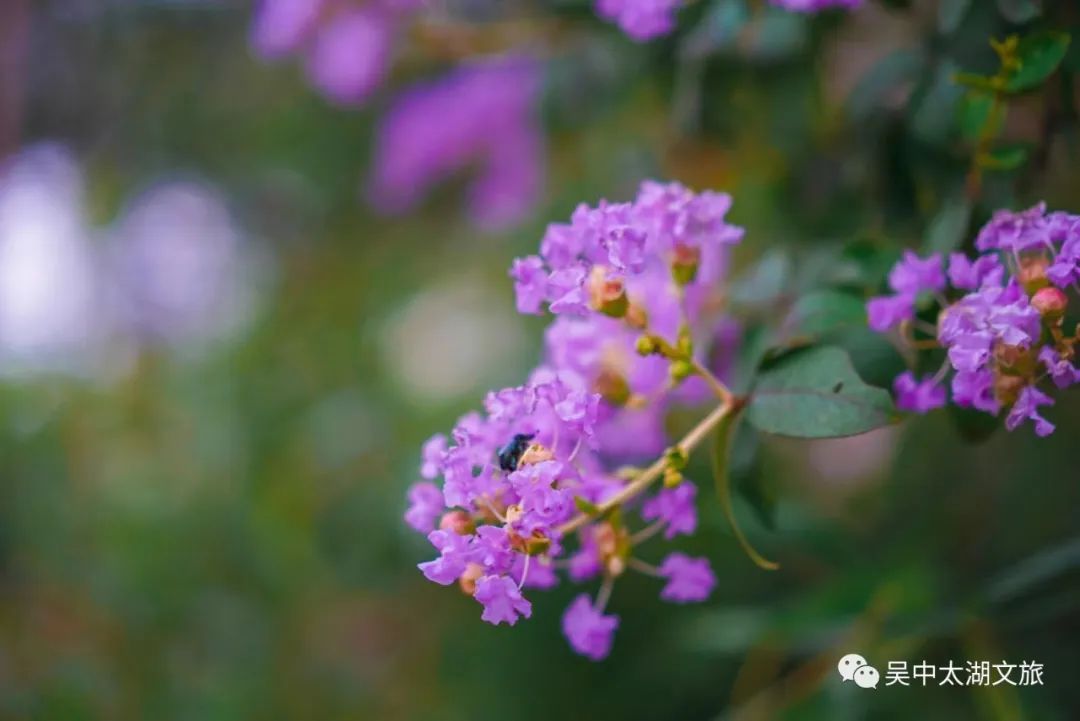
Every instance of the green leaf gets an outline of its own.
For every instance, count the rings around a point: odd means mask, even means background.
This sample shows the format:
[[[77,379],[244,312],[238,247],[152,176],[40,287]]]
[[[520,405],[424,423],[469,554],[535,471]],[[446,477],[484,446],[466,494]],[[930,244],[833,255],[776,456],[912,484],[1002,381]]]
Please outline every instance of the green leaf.
[[[887,391],[867,385],[856,372],[846,351],[835,346],[817,346],[787,354],[763,370],[753,391],[749,409],[749,420],[760,430],[773,434],[804,438],[824,438],[857,435],[896,422],[897,416],[891,397]]]
[[[993,78],[966,72],[955,72],[952,77],[954,83],[977,91],[994,92],[996,88]]]
[[[732,442],[741,412],[735,411],[724,416],[717,426],[714,438],[712,458],[713,472],[717,498],[737,540],[750,559],[759,567],[766,570],[776,570],[780,565],[765,558],[755,550],[743,533],[737,521],[732,504],[729,468],[732,458]]]
[[[1026,91],[1043,83],[1057,68],[1066,55],[1071,37],[1066,33],[1046,32],[1027,36],[1020,40],[1017,52],[1020,66],[1009,74],[1005,84],[1005,91],[1014,93]]]
[[[1010,144],[993,149],[979,156],[978,162],[981,167],[992,170],[1006,171],[1018,168],[1027,160],[1029,153],[1028,146],[1020,144]]]
[[[785,337],[800,336],[818,338],[852,326],[864,326],[866,322],[865,301],[857,296],[837,290],[823,290],[805,294],[794,303],[784,325]]]
[[[964,91],[955,82],[958,66],[951,60],[944,60],[939,65],[933,75],[922,89],[912,97],[911,132],[917,139],[932,143],[946,143],[954,132],[955,127],[956,109]]]
[[[734,304],[746,306],[759,306],[774,302],[788,287],[792,271],[792,261],[784,250],[775,249],[768,252],[754,265],[745,272],[733,283],[729,286],[729,298]]]
[[[858,375],[869,385],[885,388],[891,387],[895,377],[907,369],[907,363],[894,344],[883,335],[864,326],[845,331],[831,342],[846,351]]]
[[[972,90],[967,93],[961,101],[958,110],[958,123],[962,137],[969,141],[974,142],[984,137],[991,138],[996,137],[1000,131],[1004,118],[1004,112],[994,112],[995,106],[995,93],[983,90]]]
[[[928,254],[937,252],[944,254],[957,250],[962,244],[968,229],[972,213],[972,203],[962,192],[946,200],[928,225],[923,247],[924,252]]]

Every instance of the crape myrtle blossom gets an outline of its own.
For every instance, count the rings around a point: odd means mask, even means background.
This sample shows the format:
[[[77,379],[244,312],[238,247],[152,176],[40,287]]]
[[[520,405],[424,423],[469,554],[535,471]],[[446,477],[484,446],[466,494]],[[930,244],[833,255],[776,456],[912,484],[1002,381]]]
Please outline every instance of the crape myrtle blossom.
[[[512,625],[533,614],[527,591],[555,586],[561,569],[573,583],[599,582],[599,592],[577,596],[562,618],[562,630],[573,650],[596,661],[609,655],[620,619],[606,610],[615,580],[632,569],[662,579],[661,599],[678,603],[703,601],[717,584],[707,560],[672,552],[656,567],[636,555],[642,543],[661,534],[667,541],[697,530],[696,487],[681,474],[688,453],[730,406],[733,398],[709,367],[718,368],[732,338],[719,291],[730,246],[741,240],[743,230],[725,221],[731,197],[713,192],[695,193],[676,183],[644,182],[633,202],[579,206],[568,223],[552,224],[543,237],[538,255],[516,260],[511,269],[519,310],[530,315],[549,310],[554,316],[546,334],[545,359],[523,385],[488,393],[483,412],[463,416],[448,436],[436,435],[423,446],[419,482],[409,490],[405,522],[428,537],[438,556],[418,566],[426,578],[441,585],[456,584],[482,606],[481,618],[490,623]],[[664,450],[663,416],[672,405],[714,404],[718,397],[722,403],[681,442]],[[642,444],[659,457],[647,470],[619,465],[639,455]],[[647,431],[646,435],[621,438],[629,427]],[[648,485],[663,478],[663,487],[648,493]],[[708,364],[698,358],[721,359]]]
[[[259,56],[267,60],[278,60],[298,53],[303,55],[307,74],[312,85],[331,101],[343,105],[361,104],[382,83],[388,71],[395,41],[403,25],[420,4],[419,0],[260,0],[250,32],[251,45]]]
[[[649,40],[670,33],[675,25],[675,16],[682,0],[597,0],[596,11],[601,17],[616,24],[631,38],[640,42]]]
[[[808,13],[812,13],[834,8],[841,9],[854,9],[862,5],[864,0],[769,0],[772,4],[790,11]]]
[[[683,0],[596,0],[596,12],[603,18],[614,23],[631,38],[639,42],[647,41],[671,33],[675,26],[677,12],[682,4]],[[813,13],[832,8],[853,9],[861,5],[864,0],[769,0],[774,5],[792,12]]]
[[[881,332],[899,327],[903,339],[918,348],[934,345],[946,349],[945,364],[938,373],[917,379],[909,370],[893,382],[899,408],[920,413],[945,405],[948,394],[944,381],[952,373],[950,385],[952,403],[996,415],[1006,409],[1005,427],[1011,431],[1029,420],[1038,436],[1046,436],[1055,430],[1039,409],[1053,405],[1055,400],[1038,386],[1063,390],[1080,381],[1080,371],[1075,364],[1077,330],[1065,328],[1065,315],[1080,274],[1080,216],[1062,212],[1047,213],[1043,203],[1021,212],[998,211],[979,233],[974,244],[981,254],[973,260],[961,253],[950,254],[947,270],[940,254],[923,259],[908,251],[888,276],[893,295],[871,299],[867,305],[869,326]],[[940,306],[935,327],[916,316],[916,308],[930,309],[918,299],[926,291]],[[915,332],[923,332],[933,338],[916,339]],[[951,293],[941,273],[946,272]]]
[[[467,191],[469,215],[479,227],[496,230],[521,221],[538,199],[543,183],[543,138],[536,111],[541,83],[541,71],[538,62],[526,56],[504,56],[472,61],[433,81],[423,82],[400,93],[382,119],[376,134],[375,155],[367,194],[376,208],[387,213],[401,213],[415,206],[433,185],[469,170],[474,173]]]

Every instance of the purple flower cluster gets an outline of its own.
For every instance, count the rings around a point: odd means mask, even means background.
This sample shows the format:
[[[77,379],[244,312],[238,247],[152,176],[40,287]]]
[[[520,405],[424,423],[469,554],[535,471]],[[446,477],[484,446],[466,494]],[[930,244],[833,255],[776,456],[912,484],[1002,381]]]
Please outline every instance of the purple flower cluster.
[[[333,2],[329,0],[261,0],[251,30],[251,45],[263,59],[274,60],[302,52],[309,81],[331,101],[344,105],[361,104],[383,80],[387,72],[396,37],[402,26],[419,5],[419,0],[369,0],[365,2]]]
[[[894,386],[899,408],[921,413],[945,405],[948,394],[942,383],[951,371],[951,402],[995,415],[1007,408],[1005,424],[1010,431],[1030,419],[1038,436],[1049,435],[1055,427],[1041,415],[1040,407],[1052,405],[1054,400],[1038,387],[1046,382],[1061,390],[1080,381],[1080,371],[1074,364],[1077,330],[1068,335],[1064,326],[1070,291],[1075,291],[1080,277],[1080,216],[1059,212],[1048,213],[1042,204],[1022,212],[998,211],[977,236],[976,247],[980,254],[974,261],[961,253],[952,253],[946,265],[939,253],[923,259],[908,251],[888,276],[893,294],[871,299],[867,306],[869,326],[883,332],[899,326],[905,339],[921,346],[914,333],[924,331],[946,350],[946,363],[938,373],[918,380],[910,371],[896,378]],[[936,326],[924,329],[927,323],[916,317],[918,309],[929,309],[934,301],[940,306]]]
[[[615,463],[664,449],[663,414],[672,403],[701,401],[711,392],[696,357],[719,357],[731,339],[731,326],[724,321],[717,289],[725,271],[728,247],[740,240],[743,230],[724,221],[731,197],[713,192],[695,193],[680,185],[645,182],[634,202],[578,207],[569,223],[549,225],[538,255],[516,260],[511,271],[521,312],[538,313],[546,306],[555,316],[546,334],[546,358],[524,385],[488,393],[483,414],[473,413],[460,419],[449,439],[439,434],[424,444],[421,474],[426,480],[410,488],[406,523],[426,535],[440,555],[419,567],[428,579],[447,586],[455,582],[482,605],[482,620],[512,625],[533,611],[523,591],[558,584],[557,568],[578,584],[600,578],[598,596],[578,595],[562,617],[562,629],[573,650],[596,661],[609,655],[619,617],[604,613],[614,579],[632,568],[664,580],[660,598],[677,603],[703,601],[717,584],[707,560],[673,552],[654,567],[633,555],[642,542],[660,533],[669,540],[697,529],[696,487],[672,468],[664,476],[664,488],[640,500],[625,492],[637,471],[628,474]],[[641,520],[642,528],[630,530],[631,508]]]
[[[533,207],[541,191],[543,176],[543,141],[536,110],[541,83],[541,70],[535,61],[525,56],[509,56],[467,63],[436,81],[423,83],[401,93],[382,120],[376,135],[375,154],[369,194],[376,207],[388,213],[400,213],[413,207],[433,184],[472,167],[477,172],[468,192],[468,211],[478,226],[495,230],[518,222]]]

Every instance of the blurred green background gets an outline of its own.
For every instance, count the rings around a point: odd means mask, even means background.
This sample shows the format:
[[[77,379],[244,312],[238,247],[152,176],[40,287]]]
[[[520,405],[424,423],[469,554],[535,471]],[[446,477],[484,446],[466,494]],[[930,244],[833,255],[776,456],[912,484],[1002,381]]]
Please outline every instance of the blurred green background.
[[[723,15],[737,3],[699,2],[683,11],[678,36],[641,46],[593,18],[588,4],[529,5],[526,40],[544,59],[548,175],[544,200],[524,226],[500,235],[480,234],[461,217],[458,187],[446,187],[408,218],[371,216],[360,197],[374,124],[396,86],[437,72],[446,60],[419,42],[409,46],[388,89],[359,111],[332,108],[305,85],[295,64],[262,65],[247,50],[248,5],[210,1],[5,0],[0,15],[0,151],[38,154],[70,188],[31,208],[44,217],[75,217],[90,248],[110,243],[152,189],[182,182],[201,201],[164,217],[232,239],[236,256],[205,306],[179,335],[147,333],[97,346],[83,338],[49,362],[6,358],[0,378],[0,718],[23,719],[622,719],[1076,719],[1080,693],[1080,488],[1076,444],[1080,412],[1066,395],[1052,412],[1059,431],[1049,439],[1000,431],[978,446],[965,443],[945,412],[853,439],[811,443],[766,439],[738,471],[778,499],[771,529],[743,502],[737,509],[755,543],[783,563],[779,573],[760,572],[737,548],[713,498],[703,463],[689,474],[702,482],[702,531],[681,548],[711,558],[721,583],[707,604],[684,607],[659,603],[655,583],[640,577],[621,582],[610,607],[623,619],[610,660],[597,665],[570,653],[557,622],[574,589],[533,594],[534,618],[511,629],[480,623],[474,600],[426,582],[414,567],[432,551],[401,522],[405,488],[417,478],[420,443],[478,404],[485,390],[519,382],[538,358],[543,321],[515,315],[507,266],[535,248],[546,222],[565,219],[577,201],[628,197],[643,177],[666,177],[733,192],[735,221],[749,228],[736,275],[768,250],[799,255],[858,241],[890,250],[919,245],[948,198],[962,185],[968,162],[954,125],[961,90],[949,80],[954,69],[994,70],[988,37],[1076,16],[1011,16],[990,2],[966,4],[961,24],[943,24],[937,2],[873,3],[852,15],[805,20],[754,9],[754,16]],[[1080,210],[1073,52],[1052,88],[1011,111],[1005,134],[1033,149],[1027,166],[989,178],[973,224],[997,207],[1046,199],[1053,207]],[[836,678],[835,662],[857,651],[884,670],[885,661],[1033,660],[1043,664],[1045,686],[857,688]],[[81,315],[73,286],[61,283],[39,294],[76,331],[103,320]],[[37,220],[0,214],[9,236]],[[497,47],[510,42],[480,22]],[[803,281],[785,276],[776,295]]]

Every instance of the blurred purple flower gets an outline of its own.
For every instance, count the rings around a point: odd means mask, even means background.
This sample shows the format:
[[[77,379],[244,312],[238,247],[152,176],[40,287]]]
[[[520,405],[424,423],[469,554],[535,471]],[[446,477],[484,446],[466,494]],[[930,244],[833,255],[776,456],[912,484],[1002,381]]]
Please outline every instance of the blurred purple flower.
[[[641,518],[648,521],[658,520],[666,524],[663,535],[669,540],[680,534],[692,534],[696,529],[697,523],[696,504],[696,487],[691,481],[684,481],[674,488],[664,488],[642,505]]]
[[[614,633],[619,623],[618,616],[606,616],[594,608],[588,596],[582,593],[575,598],[564,614],[562,620],[563,632],[574,651],[595,661],[603,660],[610,652],[612,646]]]
[[[257,9],[250,32],[250,42],[256,53],[265,60],[278,60],[296,53],[304,54],[307,73],[313,85],[332,102],[343,105],[361,104],[381,83],[387,74],[396,36],[401,26],[418,4],[413,0],[371,0],[365,3],[318,0],[262,0]]]
[[[401,94],[384,117],[377,133],[375,157],[368,194],[375,206],[386,213],[401,213],[415,206],[433,185],[475,167],[477,174],[468,191],[469,214],[479,226],[490,229],[504,228],[522,219],[537,201],[542,185],[542,138],[536,115],[536,104],[541,82],[540,69],[534,60],[521,56],[497,58],[462,66],[439,80],[418,85]]]
[[[707,559],[690,557],[678,552],[673,552],[667,556],[659,568],[660,575],[668,580],[661,592],[661,599],[669,601],[682,603],[703,601],[710,595],[716,584],[716,578]]]
[[[597,13],[602,17],[617,24],[628,36],[638,41],[646,41],[671,32],[675,24],[675,14],[682,0],[597,0],[596,7]]]
[[[321,91],[325,97],[341,105],[360,104],[382,82],[387,72],[396,28],[394,18],[376,8],[366,8],[343,11],[334,21],[321,29],[314,38],[307,56],[306,69],[312,85]]]
[[[947,397],[946,390],[932,376],[918,381],[910,370],[898,376],[894,381],[893,386],[896,397],[896,402],[899,409],[922,414],[945,405]]]
[[[859,7],[863,2],[863,0],[769,0],[772,4],[790,11],[798,12],[811,13],[833,8],[852,9]]]

